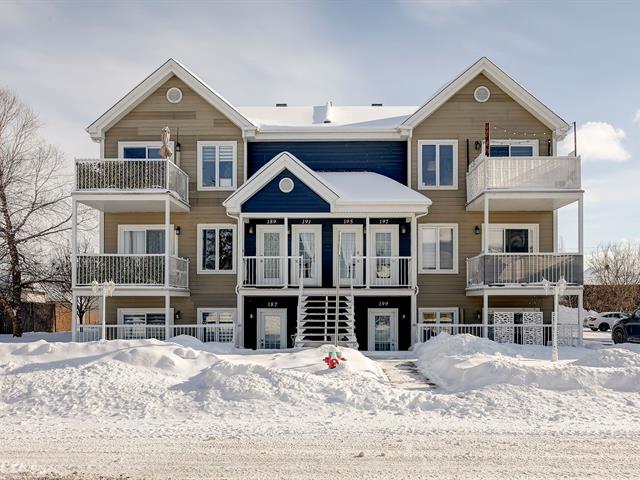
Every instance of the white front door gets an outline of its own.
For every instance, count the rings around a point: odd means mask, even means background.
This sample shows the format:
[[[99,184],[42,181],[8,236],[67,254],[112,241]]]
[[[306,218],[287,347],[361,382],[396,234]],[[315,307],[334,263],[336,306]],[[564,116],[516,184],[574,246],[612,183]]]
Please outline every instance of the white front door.
[[[334,259],[333,263],[334,277],[334,285],[349,286],[352,277],[355,285],[362,285],[362,260],[356,257],[361,257],[363,253],[363,225],[334,225],[333,252]]]
[[[321,282],[322,262],[321,257],[322,225],[292,225],[292,255],[294,258],[291,263],[290,279],[292,284],[298,285],[298,279],[301,274],[304,286],[321,286]],[[299,259],[296,257],[301,257],[301,264]]]
[[[258,285],[272,286],[282,286],[284,281],[284,269],[286,265],[286,237],[284,225],[258,225],[256,229],[256,255],[257,255],[255,268]]]
[[[368,309],[368,349],[371,351],[394,351],[398,349],[398,343],[397,339],[398,333],[398,309]]]
[[[399,238],[398,225],[370,225],[370,238],[368,244],[368,252],[369,266],[368,270],[371,285],[394,286],[398,284],[399,261],[398,257],[399,247]]]
[[[287,348],[286,336],[287,326],[287,313],[286,309],[263,308],[257,310],[257,349],[282,349]]]

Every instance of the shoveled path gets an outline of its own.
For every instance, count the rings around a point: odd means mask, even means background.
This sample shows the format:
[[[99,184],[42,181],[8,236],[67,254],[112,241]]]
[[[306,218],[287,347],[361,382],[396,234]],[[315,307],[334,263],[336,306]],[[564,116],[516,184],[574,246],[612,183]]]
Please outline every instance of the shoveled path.
[[[415,355],[407,356],[398,351],[398,354],[386,355],[372,352],[364,354],[378,362],[392,385],[400,389],[418,391],[425,391],[432,390],[437,386],[418,372]]]

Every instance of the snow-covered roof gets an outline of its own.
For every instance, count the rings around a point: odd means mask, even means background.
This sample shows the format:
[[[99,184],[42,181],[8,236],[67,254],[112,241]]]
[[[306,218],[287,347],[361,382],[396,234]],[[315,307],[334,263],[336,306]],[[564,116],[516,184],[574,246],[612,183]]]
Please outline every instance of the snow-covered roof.
[[[358,172],[316,171],[316,175],[334,192],[339,196],[336,203],[363,204],[379,203],[392,204],[414,204],[418,206],[429,206],[432,202],[427,197],[390,178],[377,173],[364,171]]]
[[[368,129],[393,129],[399,126],[417,110],[417,106],[339,106],[329,103],[325,105],[313,106],[250,107],[237,107],[239,112],[262,130],[272,130],[298,128],[310,128],[327,129],[333,127],[346,127]]]

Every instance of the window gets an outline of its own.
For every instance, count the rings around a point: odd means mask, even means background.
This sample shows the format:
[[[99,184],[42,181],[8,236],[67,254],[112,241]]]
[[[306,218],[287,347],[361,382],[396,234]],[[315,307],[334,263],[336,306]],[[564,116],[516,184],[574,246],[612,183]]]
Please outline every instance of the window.
[[[148,254],[165,254],[165,230],[164,225],[157,225],[119,225],[118,228],[119,233],[118,238],[118,252],[124,254],[137,254],[141,255]],[[170,253],[175,256],[177,249],[177,237],[175,234],[170,237]],[[174,227],[170,224],[170,230],[174,233]]]
[[[538,156],[538,140],[497,140],[492,139],[490,143],[490,156],[496,157]]]
[[[209,273],[235,273],[235,226],[230,224],[206,224],[204,225],[198,225],[197,252],[198,259],[197,272],[202,274]]]
[[[458,273],[458,229],[457,224],[424,224],[419,226],[421,244],[420,257],[420,273]]]
[[[419,323],[438,324],[457,324],[459,321],[459,309],[455,306],[450,308],[423,308],[419,309],[419,316],[418,321]]]
[[[217,342],[228,343],[233,342],[234,336],[234,326],[236,318],[236,309],[202,308],[198,308],[198,323],[204,325],[202,342]]]
[[[457,140],[420,140],[418,143],[418,167],[419,189],[457,189],[458,185],[457,175],[458,171],[457,165],[458,161],[457,144]]]
[[[198,190],[231,190],[236,188],[236,182],[237,142],[231,142],[197,141],[198,155]]]
[[[163,159],[159,152],[163,142],[158,141],[133,141],[131,142],[118,142],[118,154],[119,158],[132,159]],[[172,152],[174,152],[174,142],[171,140],[170,145]],[[174,157],[170,157],[171,161]]]
[[[489,253],[533,253],[538,251],[538,224],[490,224],[489,229]]]
[[[140,308],[134,308],[132,309],[118,309],[117,313],[118,317],[118,324],[125,326],[118,335],[119,338],[128,339],[138,339],[153,338],[164,339],[165,335],[165,311],[163,308],[157,309],[152,308],[148,309]],[[173,324],[173,309],[170,309],[170,315],[169,324]]]

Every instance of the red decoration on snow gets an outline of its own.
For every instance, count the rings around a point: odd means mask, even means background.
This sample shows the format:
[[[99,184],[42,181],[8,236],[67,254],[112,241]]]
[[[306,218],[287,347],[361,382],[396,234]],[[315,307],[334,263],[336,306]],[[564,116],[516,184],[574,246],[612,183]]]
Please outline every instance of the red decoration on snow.
[[[347,361],[347,360],[344,356],[343,357],[341,352],[336,352],[330,351],[329,354],[322,360],[328,365],[329,369],[333,369],[337,367],[340,361]]]

